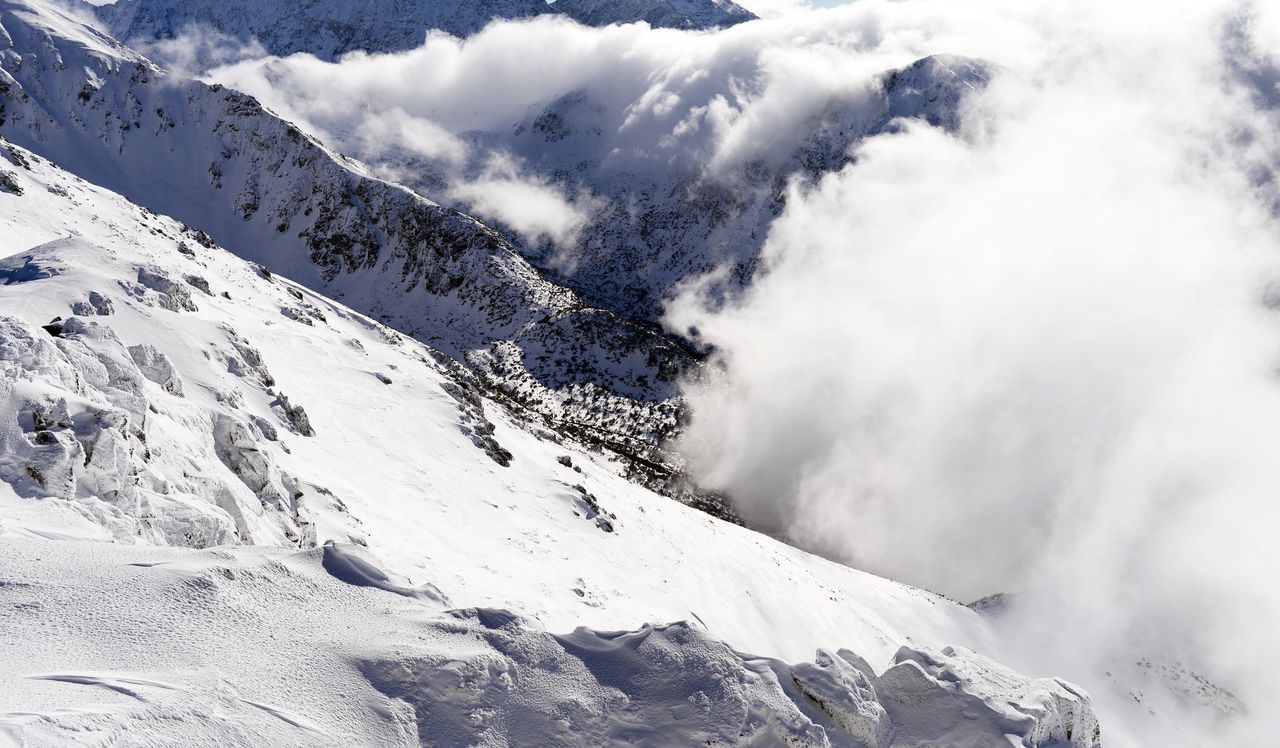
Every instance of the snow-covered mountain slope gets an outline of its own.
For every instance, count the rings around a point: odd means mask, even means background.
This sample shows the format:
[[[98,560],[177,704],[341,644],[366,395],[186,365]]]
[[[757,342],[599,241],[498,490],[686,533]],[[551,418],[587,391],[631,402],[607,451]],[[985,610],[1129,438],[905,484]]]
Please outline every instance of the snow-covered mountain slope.
[[[833,564],[663,498],[618,476],[615,465],[478,392],[475,377],[417,341],[225,251],[187,227],[63,171],[35,154],[0,141],[0,280],[0,633],[0,733],[20,745],[205,743],[242,745],[687,744],[922,746],[945,744],[1095,746],[1099,734],[1088,696],[1058,680],[1028,680],[956,644],[992,652],[996,645],[985,617],[937,596]],[[820,647],[852,650],[797,665]]]
[[[685,349],[651,329],[589,306],[572,292],[550,283],[517,254],[499,234],[467,216],[433,203],[402,187],[373,178],[357,164],[330,151],[242,93],[170,77],[87,22],[43,0],[0,0],[0,134],[154,210],[180,218],[240,254],[338,299],[471,365],[485,385],[529,408],[558,429],[632,457],[632,470],[659,485],[672,482],[673,469],[660,444],[677,425],[674,379],[694,363]]]
[[[584,25],[599,26],[621,23],[644,22],[655,28],[692,29],[709,29],[729,26],[755,19],[756,15],[731,0],[557,0],[553,7]]]
[[[303,51],[325,59],[335,59],[345,53],[358,50],[376,52],[397,51],[421,45],[428,30],[437,29],[458,36],[470,35],[495,18],[522,18],[555,12],[544,0],[381,0],[356,2],[349,0],[123,0],[96,8],[96,13],[116,38],[146,46],[149,42],[172,39],[186,33],[217,32],[245,45],[256,40],[268,53],[283,56]]]

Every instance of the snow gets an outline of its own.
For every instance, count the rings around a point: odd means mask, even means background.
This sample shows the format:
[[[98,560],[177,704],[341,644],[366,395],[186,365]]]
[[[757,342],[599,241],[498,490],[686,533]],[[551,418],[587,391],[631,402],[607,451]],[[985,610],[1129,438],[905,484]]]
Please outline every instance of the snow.
[[[628,632],[575,631],[558,636],[517,615],[488,608],[445,609],[429,601],[343,582],[325,572],[319,550],[289,552],[253,548],[194,551],[97,543],[11,538],[0,544],[7,584],[0,588],[0,627],[9,633],[40,625],[43,637],[24,641],[8,635],[0,643],[0,735],[34,746],[59,745],[287,744],[292,745],[686,745],[921,746],[918,741],[845,733],[842,721],[802,694],[785,662],[740,654],[688,623],[642,627]],[[897,714],[931,723],[930,713],[899,706]],[[896,699],[863,683],[865,698]],[[971,742],[966,745],[1009,745],[1002,734],[998,742]],[[970,734],[986,720],[967,719]],[[939,691],[955,685],[928,680]]]
[[[619,465],[480,395],[458,397],[469,385],[429,349],[341,305],[214,247],[194,244],[191,231],[12,146],[3,145],[23,194],[0,193],[0,236],[4,237],[1,364],[5,367],[0,459],[0,647],[0,723],[13,739],[30,745],[134,743],[449,744],[453,735],[482,745],[532,741],[591,746],[631,736],[654,745],[709,740],[826,745],[848,740],[849,708],[833,716],[799,695],[786,662],[803,662],[819,647],[847,647],[884,668],[900,646],[944,652],[949,644],[998,651],[985,618],[938,596],[831,563],[651,493],[619,476]],[[505,468],[464,429],[480,412],[511,461]],[[112,314],[68,317],[94,293],[111,300]],[[613,520],[608,532],[584,510],[584,492]],[[281,401],[305,410],[313,434],[304,436]],[[281,310],[313,308],[308,324]],[[1021,678],[994,687],[1024,694]],[[59,337],[40,327],[63,316]],[[48,466],[41,482],[25,468]]]

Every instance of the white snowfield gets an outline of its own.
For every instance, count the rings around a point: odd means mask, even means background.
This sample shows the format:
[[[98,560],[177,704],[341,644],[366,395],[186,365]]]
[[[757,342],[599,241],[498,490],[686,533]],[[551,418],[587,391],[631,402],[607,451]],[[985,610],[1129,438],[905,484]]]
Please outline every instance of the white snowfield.
[[[998,652],[986,618],[935,595],[834,564],[658,496],[617,476],[619,466],[486,399],[470,374],[420,343],[227,253],[170,218],[157,216],[16,146],[0,142],[0,550],[0,740],[19,745],[604,745],[1095,746],[1101,735],[1087,695],[1058,679],[1029,680],[973,652]]]

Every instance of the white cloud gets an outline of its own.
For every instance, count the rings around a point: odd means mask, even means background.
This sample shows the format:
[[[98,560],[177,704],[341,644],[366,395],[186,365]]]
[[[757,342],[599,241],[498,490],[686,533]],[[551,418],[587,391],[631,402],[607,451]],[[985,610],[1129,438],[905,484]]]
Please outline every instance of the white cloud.
[[[1277,113],[1256,109],[1253,91],[1232,80],[1222,41],[1239,9],[1234,3],[1132,3],[1001,9],[1046,51],[974,99],[968,130],[956,137],[923,126],[869,141],[854,166],[794,194],[765,247],[766,271],[742,298],[722,309],[706,309],[695,291],[672,303],[670,322],[680,330],[694,326],[714,349],[713,376],[688,386],[694,423],[681,445],[699,478],[739,499],[748,517],[857,565],[966,599],[997,591],[1022,591],[1035,662],[1068,675],[1121,666],[1135,651],[1159,653],[1222,677],[1256,705],[1274,698],[1269,674],[1279,659],[1272,633],[1280,623],[1280,598],[1269,579],[1280,552],[1268,538],[1279,519],[1280,465],[1271,448],[1280,441],[1280,318],[1260,302],[1280,268],[1274,185],[1257,178],[1275,165]]]
[[[454,183],[450,189],[451,196],[467,202],[478,215],[502,222],[531,243],[549,241],[561,248],[561,263],[572,263],[572,255],[568,251],[576,242],[577,236],[600,204],[586,193],[572,200],[544,179],[522,173],[512,158],[496,154],[491,156],[483,171],[477,177]]]
[[[264,58],[266,50],[255,40],[245,42],[204,26],[193,24],[185,27],[177,37],[168,39],[137,39],[130,42],[141,53],[163,61],[170,72],[180,76],[192,77],[209,68]]]

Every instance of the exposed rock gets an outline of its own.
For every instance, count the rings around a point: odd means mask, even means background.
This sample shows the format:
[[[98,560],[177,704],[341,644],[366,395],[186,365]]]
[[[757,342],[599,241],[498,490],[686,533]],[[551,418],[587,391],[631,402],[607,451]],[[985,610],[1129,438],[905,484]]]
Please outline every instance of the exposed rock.
[[[544,0],[402,0],[392,5],[385,3],[355,7],[323,0],[220,0],[214,3],[185,0],[124,0],[96,8],[98,15],[120,39],[131,40],[146,48],[149,41],[173,39],[191,25],[204,26],[245,43],[258,42],[271,54],[285,56],[303,51],[333,61],[344,53],[357,50],[376,52],[400,51],[421,45],[428,29],[440,29],[457,36],[466,36],[477,31],[493,18],[520,18],[555,12]],[[198,48],[190,51],[197,55],[207,51]]]
[[[599,500],[582,485],[573,486],[579,495],[575,502],[578,510],[585,518],[594,522],[598,528],[605,532],[610,533],[615,532],[616,515],[601,508]]]
[[[254,425],[228,415],[220,414],[214,418],[214,440],[219,458],[277,519],[286,538],[300,547],[313,547],[316,543],[315,528],[300,509],[299,500],[303,495],[296,490],[297,480],[281,472],[270,453],[261,443],[263,436]],[[247,519],[233,506],[231,510],[244,536],[249,534]]]
[[[130,289],[139,299],[159,306],[170,311],[198,311],[187,286],[172,279],[160,269],[140,267],[137,274],[138,285],[153,292],[153,294],[142,293],[135,287]]]
[[[599,26],[640,22],[644,22],[655,28],[696,29],[701,30],[730,26],[757,18],[757,16],[731,0],[558,0],[554,6],[557,10],[586,25]]]
[[[77,302],[71,306],[73,314],[80,316],[105,316],[110,315],[114,312],[114,308],[111,299],[105,295],[96,291],[91,291],[87,302]]]
[[[16,195],[23,195],[23,189],[15,173],[0,168],[0,192],[5,192]]]
[[[272,403],[272,407],[280,412],[282,419],[291,430],[300,435],[309,437],[316,435],[302,406],[291,404],[287,396],[279,394],[276,400]]]
[[[231,344],[233,353],[229,353],[219,350],[219,355],[225,360],[229,372],[243,378],[254,379],[264,387],[272,387],[275,383],[274,378],[267,369],[260,352],[253,347],[232,328],[228,325],[222,324],[221,328]]]
[[[207,280],[201,276],[193,275],[185,275],[184,278],[185,282],[201,291],[206,295],[213,296],[211,288]]]

